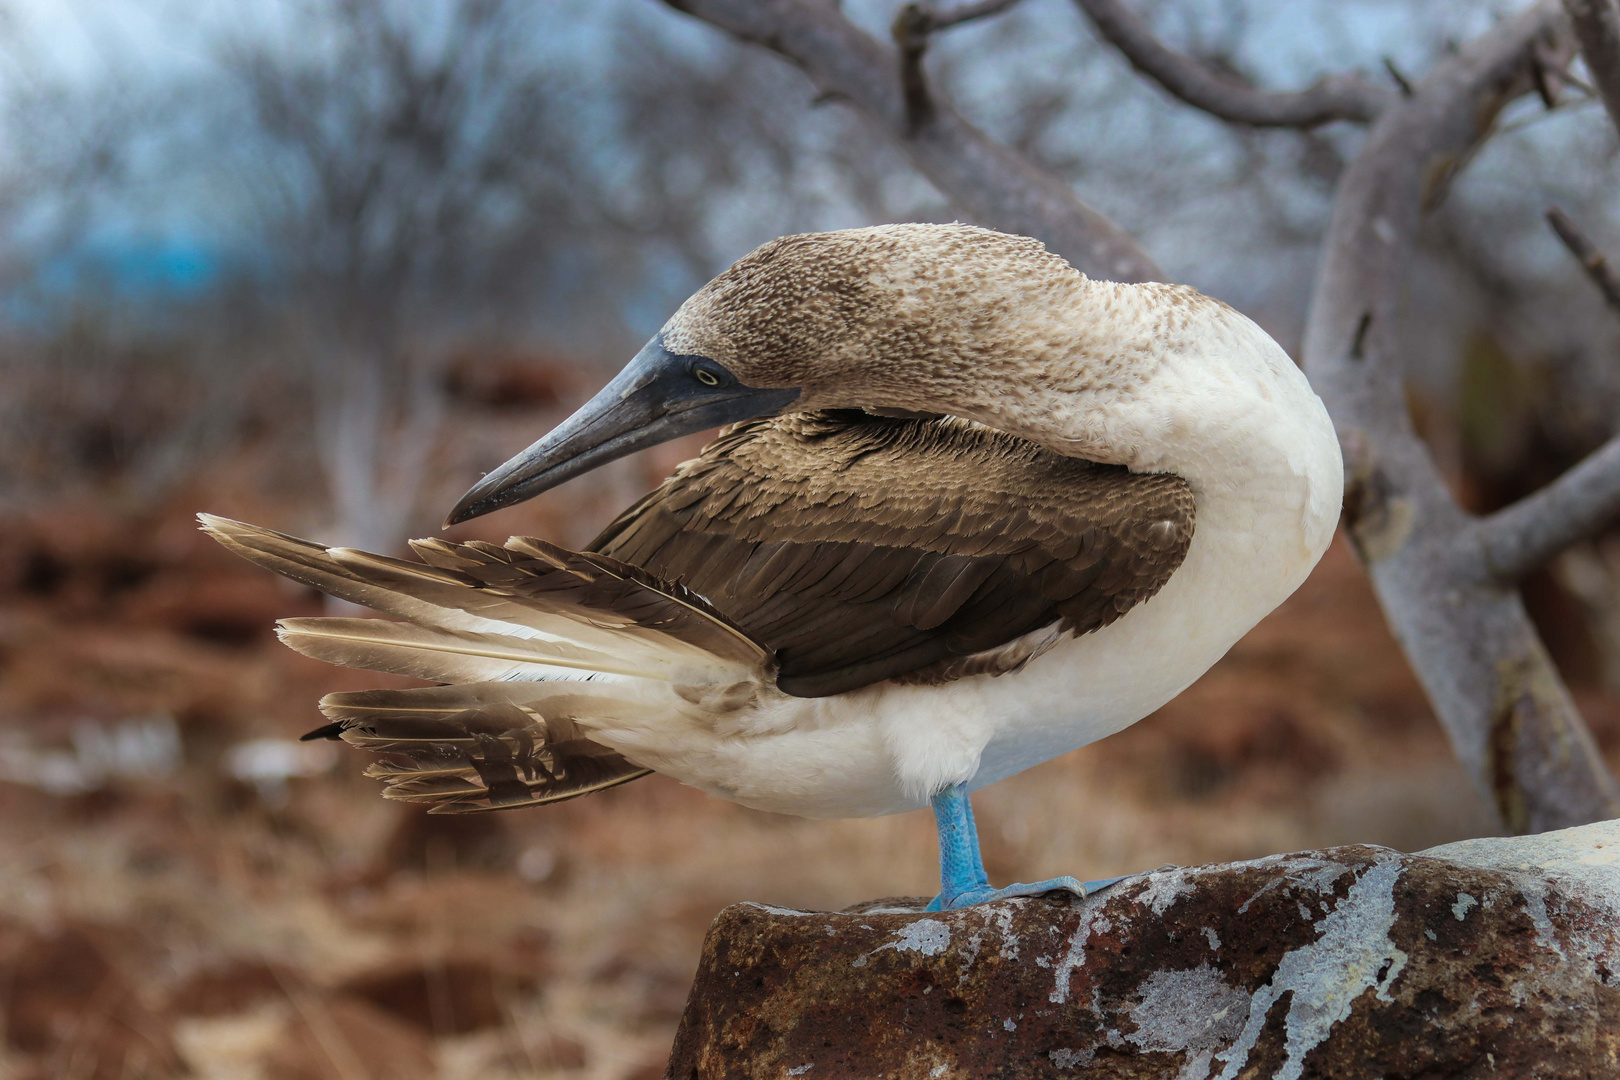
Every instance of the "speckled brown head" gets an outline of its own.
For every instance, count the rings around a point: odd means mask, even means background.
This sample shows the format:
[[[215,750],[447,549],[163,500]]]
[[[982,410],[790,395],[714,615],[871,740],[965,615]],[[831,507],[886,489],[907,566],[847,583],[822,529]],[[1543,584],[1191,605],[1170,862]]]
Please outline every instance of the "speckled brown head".
[[[842,407],[933,409],[953,400],[952,387],[979,381],[1015,337],[1040,339],[1044,332],[1038,313],[1059,310],[1084,278],[1035,240],[963,225],[903,224],[779,238],[759,247],[698,291],[613,381],[561,426],[490,474],[463,497],[446,523],[462,521],[525,499],[626,453],[711,427],[783,412]]]
[[[703,356],[726,367],[740,382],[757,387],[794,387],[801,391],[796,408],[900,406],[921,387],[976,377],[1012,322],[1049,308],[1083,278],[1036,240],[964,225],[899,224],[832,232],[789,236],[768,242],[737,262],[687,300],[662,329],[663,345],[674,354]]]

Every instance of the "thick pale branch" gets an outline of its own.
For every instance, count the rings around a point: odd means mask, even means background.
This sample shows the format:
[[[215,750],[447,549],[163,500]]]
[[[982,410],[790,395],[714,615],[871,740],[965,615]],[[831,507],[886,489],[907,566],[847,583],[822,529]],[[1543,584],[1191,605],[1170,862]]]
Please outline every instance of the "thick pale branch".
[[[1180,100],[1222,119],[1249,126],[1310,128],[1338,120],[1368,123],[1399,97],[1396,91],[1375,85],[1355,75],[1330,76],[1304,91],[1283,93],[1262,91],[1218,74],[1199,60],[1164,46],[1121,0],[1075,0],[1079,7],[1089,16],[1101,36],[1115,46],[1133,66]]]
[[[1593,82],[1596,86],[1612,121],[1620,129],[1620,9],[1614,0],[1563,0],[1564,7],[1572,21],[1579,44]]]
[[[1163,276],[1151,258],[1116,224],[1078,199],[1068,185],[977,130],[936,93],[931,96],[932,113],[920,123],[912,124],[898,75],[897,54],[853,25],[831,4],[800,0],[665,0],[670,6],[710,23],[740,39],[769,48],[799,66],[826,96],[851,104],[895,138],[921,172],[968,217],[990,227],[1041,238],[1049,248],[1092,276],[1124,281],[1158,280]]]
[[[1484,572],[1479,524],[1458,507],[1410,423],[1403,398],[1404,366],[1398,332],[1420,217],[1435,190],[1468,160],[1508,100],[1533,89],[1537,71],[1568,37],[1558,0],[1542,0],[1445,59],[1402,100],[1382,114],[1341,180],[1305,336],[1306,368],[1339,428],[1348,470],[1346,521],[1383,608],[1465,767],[1508,829],[1537,832],[1620,815],[1620,792],[1512,587]],[[1537,502],[1549,511],[1593,506],[1620,472],[1605,464],[1620,446],[1575,469]],[[1504,565],[1529,557],[1528,549],[1498,553]],[[1507,512],[1510,525],[1535,512],[1527,505]],[[1532,534],[1525,525],[1512,533],[1521,544]]]
[[[1615,437],[1548,485],[1476,524],[1475,531],[1485,570],[1499,580],[1514,581],[1539,568],[1574,543],[1596,534],[1620,516],[1620,437]]]

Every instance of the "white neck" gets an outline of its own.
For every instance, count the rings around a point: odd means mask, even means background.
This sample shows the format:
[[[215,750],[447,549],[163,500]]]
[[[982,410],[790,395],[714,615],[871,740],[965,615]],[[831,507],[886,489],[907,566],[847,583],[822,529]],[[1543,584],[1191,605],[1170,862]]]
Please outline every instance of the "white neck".
[[[1330,542],[1342,498],[1342,461],[1332,423],[1302,372],[1263,330],[1240,313],[1189,288],[1165,285],[1129,285],[1080,279],[1071,305],[1057,311],[1005,359],[1005,377],[981,382],[962,412],[973,419],[1071,456],[1124,465],[1136,472],[1172,472],[1189,482],[1196,500],[1195,536],[1242,544],[1300,568],[1282,576],[1291,592]]]

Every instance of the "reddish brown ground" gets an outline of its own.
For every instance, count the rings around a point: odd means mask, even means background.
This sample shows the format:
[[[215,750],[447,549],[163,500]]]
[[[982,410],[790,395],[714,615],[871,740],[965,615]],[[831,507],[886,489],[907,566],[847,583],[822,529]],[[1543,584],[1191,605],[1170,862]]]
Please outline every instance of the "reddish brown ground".
[[[247,740],[288,740],[321,722],[313,703],[324,691],[380,685],[379,677],[329,668],[282,650],[269,633],[275,617],[320,612],[316,597],[230,558],[193,530],[190,515],[201,507],[293,530],[308,526],[262,491],[245,459],[159,512],[124,517],[95,502],[56,506],[0,525],[0,955],[0,1002],[8,1016],[0,1073],[24,1077],[202,1076],[381,1080],[385,1077],[649,1077],[659,1074],[708,921],[740,898],[836,909],[873,896],[933,892],[933,827],[924,813],[873,821],[805,822],[738,809],[657,777],[551,809],[475,818],[430,818],[378,798],[358,754],[336,747],[279,795],[232,777],[223,763]],[[998,785],[978,798],[989,869],[998,881],[1074,873],[1087,877],[1358,841],[1414,850],[1488,829],[1342,541],[1300,591],[1182,698],[1127,732]],[[482,532],[531,531],[577,544],[681,453],[677,449],[511,513]],[[432,498],[446,505],[466,479],[546,425],[532,416],[479,425],[483,442],[444,456]],[[179,760],[96,778],[115,740],[179,733]],[[1587,693],[1586,711],[1612,748],[1620,704]]]

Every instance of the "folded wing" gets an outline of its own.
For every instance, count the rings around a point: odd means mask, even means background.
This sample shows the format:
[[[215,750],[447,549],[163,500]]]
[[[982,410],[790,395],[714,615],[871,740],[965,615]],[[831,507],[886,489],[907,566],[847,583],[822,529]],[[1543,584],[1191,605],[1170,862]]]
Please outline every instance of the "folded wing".
[[[1063,633],[1083,634],[1107,625],[1157,592],[1182,562],[1194,531],[1194,500],[1185,480],[1166,474],[1145,474],[1060,455],[1008,435],[958,419],[890,419],[855,411],[794,415],[736,426],[611,524],[590,547],[704,595],[749,636],[776,651],[779,689],[799,697],[837,694],[890,678],[931,681],[1014,669]],[[1025,637],[1047,628],[1054,630],[1035,641]]]

